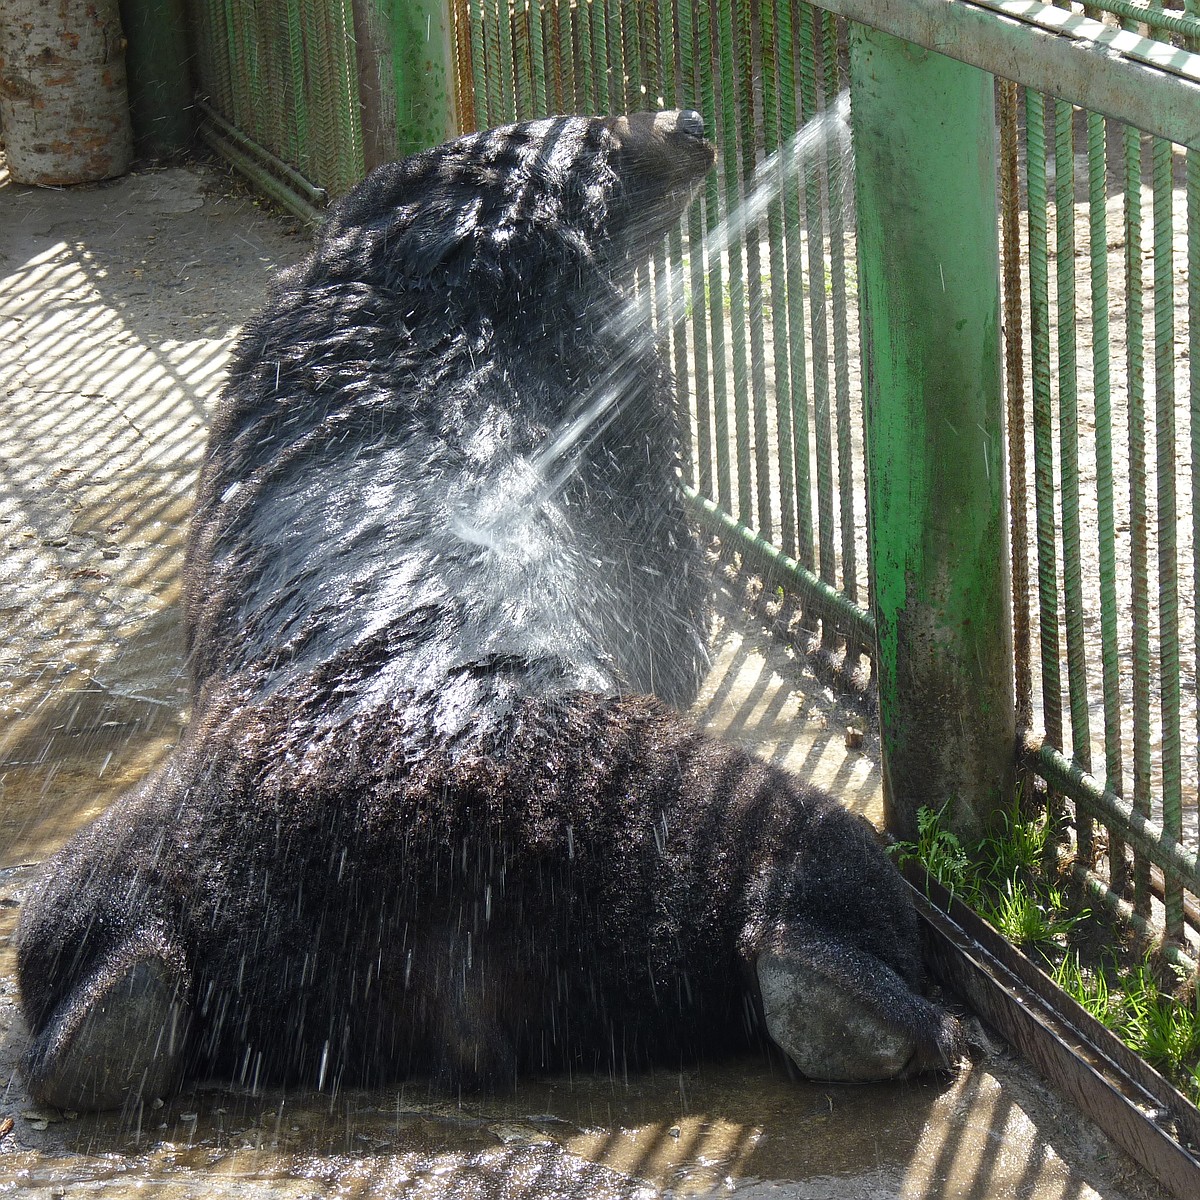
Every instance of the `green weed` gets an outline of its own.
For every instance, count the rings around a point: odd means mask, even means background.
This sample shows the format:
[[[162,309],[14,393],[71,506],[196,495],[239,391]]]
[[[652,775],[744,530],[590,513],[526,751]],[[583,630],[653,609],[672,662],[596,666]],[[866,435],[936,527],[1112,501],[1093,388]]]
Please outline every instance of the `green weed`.
[[[942,825],[946,807],[936,812],[924,806],[917,813],[918,837],[915,842],[905,841],[897,842],[888,848],[901,866],[916,862],[925,869],[927,879],[933,878],[954,896],[963,892],[967,882],[971,863],[957,836]]]
[[[1183,985],[1180,997],[1161,987],[1149,960],[1122,970],[1115,965],[1084,968],[1077,952],[1066,947],[1066,934],[1090,912],[1071,913],[1064,893],[1055,884],[1055,860],[1049,815],[1044,810],[1032,818],[1022,816],[1019,796],[1004,816],[1002,830],[966,846],[946,825],[947,806],[937,811],[924,807],[918,812],[918,839],[891,847],[901,864],[918,861],[928,874],[995,927],[1010,943],[1038,950],[1058,986],[1150,1063],[1174,1079],[1196,1101],[1200,1101],[1200,995],[1194,985]]]
[[[1019,878],[1013,877],[1008,879],[999,900],[994,904],[983,904],[981,914],[1008,940],[1022,947],[1043,946],[1054,943],[1065,930],[1061,921],[1061,904],[1057,907],[1040,898]]]
[[[1067,952],[1052,972],[1052,977],[1057,985],[1098,1021],[1111,1028],[1114,1002],[1110,992],[1107,976],[1104,971],[1091,971],[1082,966],[1077,952]]]
[[[1001,886],[1019,875],[1026,876],[1040,872],[1045,863],[1050,828],[1049,815],[1044,809],[1034,818],[1022,818],[1020,810],[1020,794],[1014,798],[1011,809],[1001,815],[1004,830],[996,834],[987,835],[981,840],[972,857],[991,880]]]
[[[1187,1002],[1162,991],[1150,966],[1143,962],[1122,973],[1119,980],[1121,994],[1114,1026],[1123,1040],[1149,1062],[1175,1076],[1194,1074],[1200,1054],[1200,1016],[1195,998]]]

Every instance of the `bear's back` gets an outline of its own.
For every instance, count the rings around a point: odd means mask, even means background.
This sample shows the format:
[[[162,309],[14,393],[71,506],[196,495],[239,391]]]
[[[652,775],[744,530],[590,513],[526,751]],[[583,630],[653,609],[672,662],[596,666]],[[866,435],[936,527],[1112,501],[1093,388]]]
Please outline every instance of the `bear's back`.
[[[503,673],[503,692],[651,690],[678,704],[689,700],[703,671],[706,582],[677,492],[678,436],[671,382],[646,328],[613,322],[624,301],[606,271],[597,233],[618,197],[598,121],[570,118],[472,137],[375,173],[339,205],[309,260],[282,276],[267,307],[242,338],[208,449],[187,563],[188,623],[195,700],[209,683],[250,674],[263,694],[275,693],[331,660],[344,664],[349,694],[372,705],[401,689],[431,698],[468,690],[450,706],[461,714]]]

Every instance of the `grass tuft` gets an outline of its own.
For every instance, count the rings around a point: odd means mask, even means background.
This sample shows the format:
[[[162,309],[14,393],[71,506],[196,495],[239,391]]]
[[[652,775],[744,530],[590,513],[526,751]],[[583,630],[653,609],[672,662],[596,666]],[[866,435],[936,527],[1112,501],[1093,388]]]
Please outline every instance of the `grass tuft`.
[[[966,846],[947,826],[948,805],[939,810],[919,809],[917,840],[897,843],[890,848],[901,865],[916,863],[959,900],[971,907],[1013,944],[1038,953],[1057,985],[1152,1065],[1167,1074],[1194,1102],[1200,1103],[1200,993],[1192,979],[1161,980],[1149,951],[1142,960],[1122,967],[1111,953],[1085,966],[1078,949],[1068,945],[1072,931],[1091,916],[1086,907],[1073,912],[1066,892],[1059,884],[1059,869],[1049,814],[1044,809],[1033,817],[1023,817],[1019,795],[1003,818],[1003,829]]]

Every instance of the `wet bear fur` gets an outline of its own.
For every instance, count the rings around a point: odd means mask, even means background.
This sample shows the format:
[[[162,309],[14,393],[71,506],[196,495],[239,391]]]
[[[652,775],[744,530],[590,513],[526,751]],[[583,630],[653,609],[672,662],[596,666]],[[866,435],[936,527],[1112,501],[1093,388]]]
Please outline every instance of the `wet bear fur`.
[[[956,1023],[923,999],[916,928],[900,882],[868,827],[815,788],[702,733],[680,713],[703,677],[707,578],[676,489],[680,438],[672,385],[648,330],[627,303],[631,272],[680,214],[714,158],[695,113],[608,119],[559,118],[473,135],[378,170],[334,207],[309,257],[282,276],[238,345],[203,467],[185,571],[194,710],[185,739],[163,766],[54,856],[22,911],[17,952],[22,1003],[33,1038],[24,1073],[35,1097],[74,1108],[113,1106],[167,1091],[184,1076],[220,1076],[252,1084],[383,1085],[417,1074],[451,1086],[507,1086],[522,1072],[674,1064],[766,1040],[755,966],[766,954],[813,972],[909,1041],[904,1071],[946,1065],[958,1050]]]

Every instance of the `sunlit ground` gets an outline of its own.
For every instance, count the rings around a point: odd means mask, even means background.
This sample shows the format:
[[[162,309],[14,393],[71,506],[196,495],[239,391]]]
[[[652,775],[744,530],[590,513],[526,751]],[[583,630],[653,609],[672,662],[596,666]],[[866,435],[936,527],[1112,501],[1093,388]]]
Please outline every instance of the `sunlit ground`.
[[[1026,1078],[1029,1069],[993,1049],[957,1077],[868,1087],[831,1087],[789,1079],[782,1068],[754,1059],[623,1079],[589,1077],[530,1082],[514,1097],[458,1102],[429,1098],[422,1083],[384,1093],[250,1095],[219,1087],[192,1087],[157,1110],[93,1117],[37,1109],[24,1093],[15,1066],[24,1045],[9,942],[21,898],[44,857],[170,748],[184,718],[177,600],[183,536],[205,428],[234,332],[259,303],[270,269],[300,257],[305,241],[206,170],[174,169],[88,189],[32,191],[0,181],[0,539],[0,1100],[0,1194],[132,1197],[642,1196],[715,1194],[822,1197],[1132,1197],[1158,1194],[1088,1125]],[[744,580],[720,588],[715,666],[696,709],[711,726],[833,789],[855,810],[878,816],[880,779],[869,726],[861,748],[847,748],[847,729],[864,727],[862,713],[840,703],[740,605]]]

